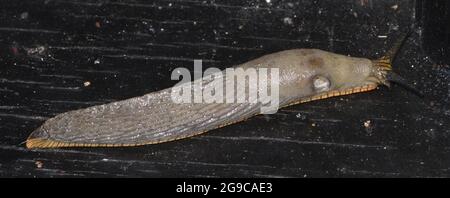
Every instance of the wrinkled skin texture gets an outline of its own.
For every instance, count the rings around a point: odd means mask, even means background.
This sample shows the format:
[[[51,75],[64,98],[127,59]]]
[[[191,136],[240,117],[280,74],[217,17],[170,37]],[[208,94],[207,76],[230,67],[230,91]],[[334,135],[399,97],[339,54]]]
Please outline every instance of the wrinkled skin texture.
[[[28,148],[69,147],[124,146],[133,146],[165,142],[185,138],[241,121],[259,113],[261,103],[214,103],[208,104],[202,103],[178,104],[173,102],[171,98],[171,88],[162,90],[130,99],[68,112],[60,114],[48,120],[30,135],[26,144]],[[385,83],[385,73],[373,61],[363,58],[355,58],[336,54],[316,49],[293,49],[267,55],[237,66],[243,68],[279,68],[279,87],[280,107],[334,96],[343,95],[372,90],[378,85]],[[209,86],[213,86],[215,81],[202,80]]]

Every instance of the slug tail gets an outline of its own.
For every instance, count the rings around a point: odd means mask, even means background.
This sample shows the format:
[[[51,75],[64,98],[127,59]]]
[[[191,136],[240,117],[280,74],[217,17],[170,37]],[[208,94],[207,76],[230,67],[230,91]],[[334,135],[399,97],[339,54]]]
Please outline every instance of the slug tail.
[[[26,148],[50,148],[73,147],[121,147],[138,146],[173,141],[197,135],[241,121],[259,113],[261,105],[260,103],[175,103],[171,96],[171,88],[158,92],[154,92],[143,96],[106,104],[89,107],[60,114],[48,120],[31,134],[26,142]],[[213,86],[213,83],[206,86]]]
[[[80,147],[126,147],[139,146],[149,144],[156,144],[151,142],[147,143],[135,144],[137,143],[122,144],[118,144],[98,143],[80,143],[66,142],[48,139],[40,138],[28,138],[26,142],[26,146],[28,149],[45,148],[59,148]]]

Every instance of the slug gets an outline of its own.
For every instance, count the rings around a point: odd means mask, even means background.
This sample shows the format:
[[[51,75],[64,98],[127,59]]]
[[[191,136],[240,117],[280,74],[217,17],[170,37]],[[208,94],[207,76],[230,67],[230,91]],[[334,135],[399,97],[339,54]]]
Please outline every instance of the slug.
[[[175,103],[171,97],[172,87],[138,97],[63,113],[49,119],[42,125],[31,133],[26,142],[26,148],[84,147],[110,147],[135,146],[160,143],[176,140],[193,136],[247,119],[258,114],[262,103]],[[396,53],[405,39],[396,43],[386,55],[376,60],[372,60],[365,58],[358,58],[341,55],[317,49],[296,49],[283,51],[263,56],[237,66],[234,68],[279,68],[279,106],[282,107],[316,100],[374,90],[379,85],[389,86],[390,82],[396,82],[405,84],[403,79],[392,71],[391,64]],[[207,84],[215,82],[207,79],[199,79]]]

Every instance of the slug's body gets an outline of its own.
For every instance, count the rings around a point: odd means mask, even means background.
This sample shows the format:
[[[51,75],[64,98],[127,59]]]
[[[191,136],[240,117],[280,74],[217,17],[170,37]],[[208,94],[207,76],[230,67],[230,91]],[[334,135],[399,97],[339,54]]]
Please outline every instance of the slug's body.
[[[213,103],[209,104],[201,103],[180,104],[172,102],[171,93],[172,87],[139,97],[111,103],[68,112],[60,114],[48,120],[31,134],[26,143],[27,148],[64,147],[133,146],[165,142],[179,139],[195,135],[241,121],[259,113],[261,103]],[[315,49],[294,49],[267,55],[237,66],[243,68],[279,68],[279,99],[281,107],[314,100],[372,90],[381,84],[388,84],[386,80],[386,74],[390,69],[389,56],[376,61],[363,58],[355,58]]]

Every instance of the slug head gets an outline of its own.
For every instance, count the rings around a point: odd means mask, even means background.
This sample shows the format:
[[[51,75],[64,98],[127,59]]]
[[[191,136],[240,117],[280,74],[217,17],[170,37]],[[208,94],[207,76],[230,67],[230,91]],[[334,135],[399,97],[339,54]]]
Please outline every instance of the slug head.
[[[318,50],[313,50],[306,60],[303,64],[309,66],[306,71],[314,71],[312,76],[304,83],[302,85],[308,84],[310,85],[300,87],[311,87],[313,96],[321,96],[319,97],[314,97],[321,99],[332,96],[343,95],[366,91],[374,89],[381,84],[390,87],[391,83],[397,84],[403,87],[421,97],[422,93],[416,89],[406,80],[392,70],[392,65],[395,57],[409,34],[409,31],[400,38],[386,54],[386,55],[376,60],[370,60],[363,58],[357,58],[339,55]],[[296,72],[300,73],[306,69],[304,68],[299,68],[302,69]]]
[[[402,35],[402,36],[386,54],[386,55],[376,60],[372,60],[373,66],[373,75],[380,81],[378,82],[385,85],[390,88],[390,84],[393,83],[397,84],[419,96],[424,97],[420,90],[418,90],[410,83],[408,81],[392,70],[392,65],[398,52],[402,46],[405,42],[407,37],[409,36],[410,32],[409,32]]]

